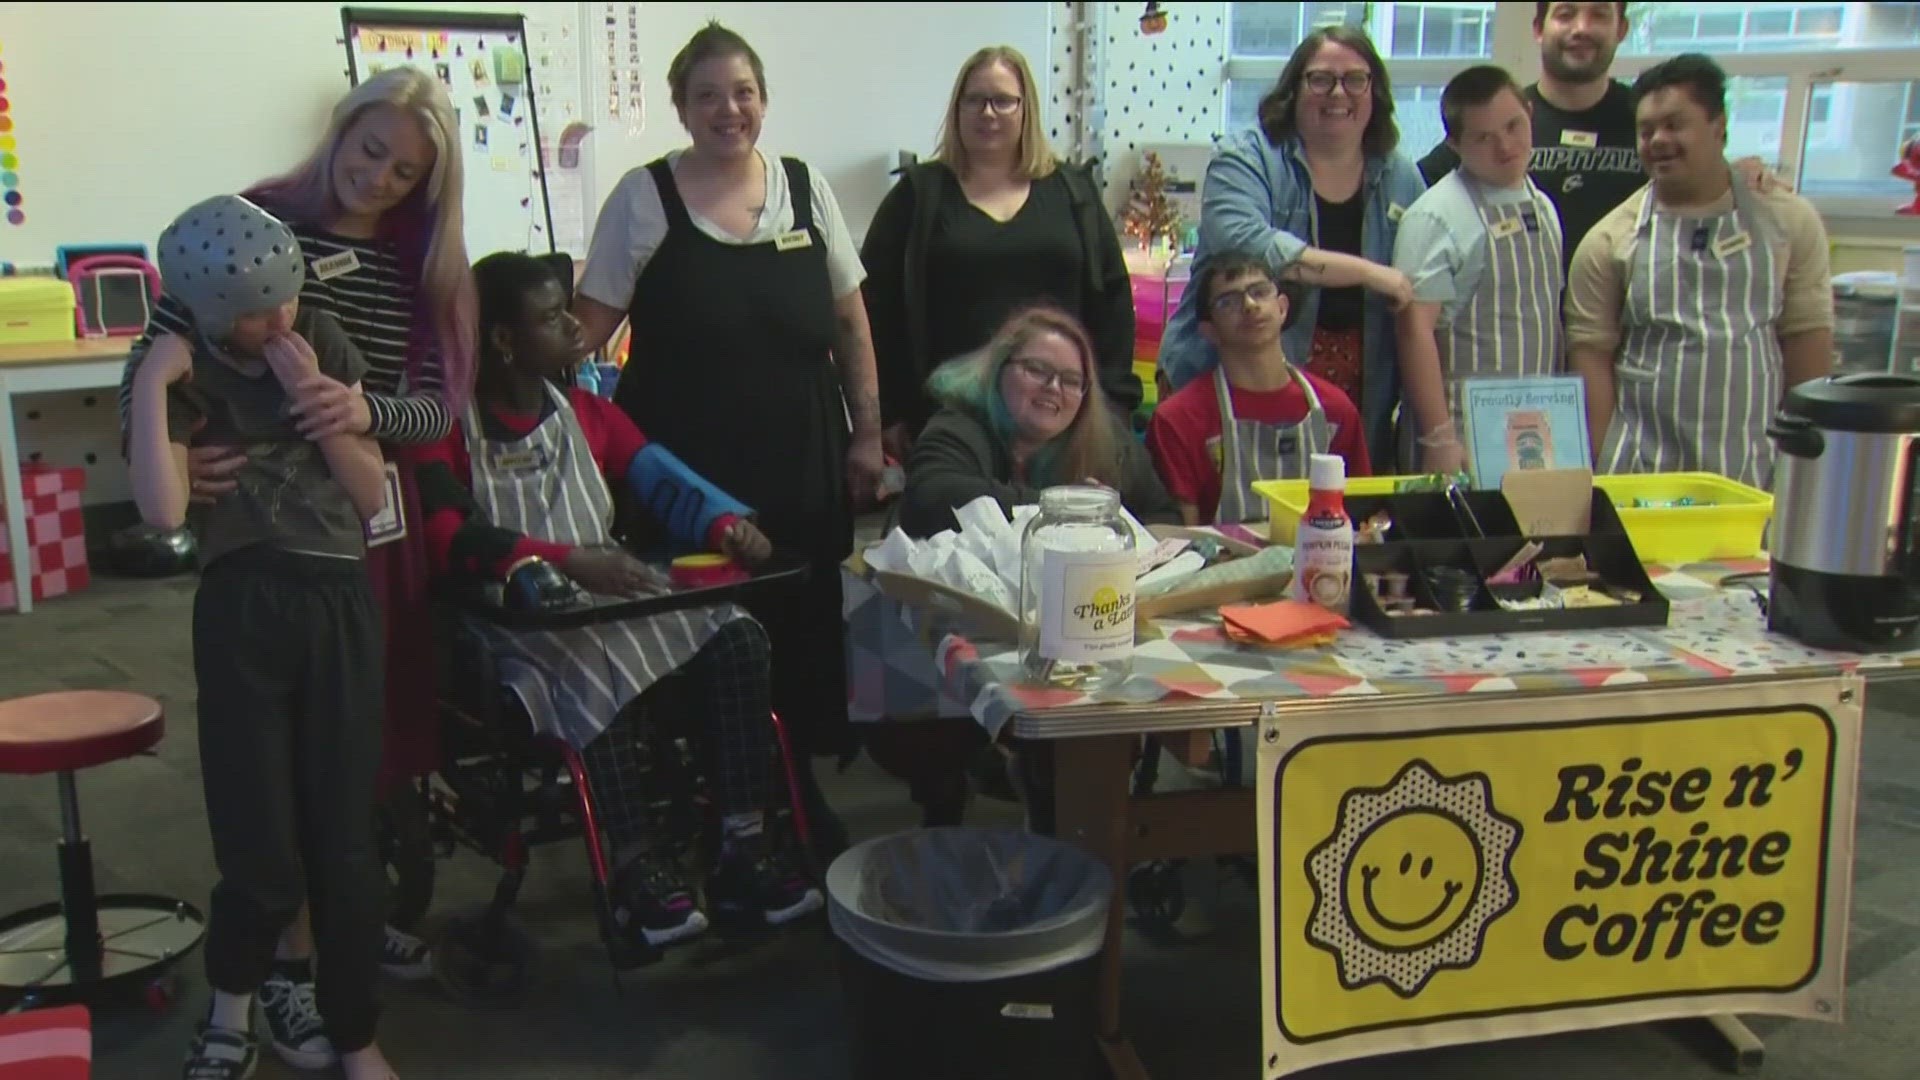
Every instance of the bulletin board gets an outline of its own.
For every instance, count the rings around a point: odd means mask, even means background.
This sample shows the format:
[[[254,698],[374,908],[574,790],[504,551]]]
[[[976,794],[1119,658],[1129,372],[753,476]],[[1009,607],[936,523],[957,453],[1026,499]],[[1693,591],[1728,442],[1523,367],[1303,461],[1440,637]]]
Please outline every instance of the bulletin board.
[[[524,15],[375,9],[346,7],[341,12],[351,80],[355,84],[389,68],[406,64],[436,76],[447,87],[455,109],[456,133],[465,171],[464,208],[467,250],[473,260],[498,251],[552,252],[556,249],[552,206],[540,154],[541,139],[534,73]]]

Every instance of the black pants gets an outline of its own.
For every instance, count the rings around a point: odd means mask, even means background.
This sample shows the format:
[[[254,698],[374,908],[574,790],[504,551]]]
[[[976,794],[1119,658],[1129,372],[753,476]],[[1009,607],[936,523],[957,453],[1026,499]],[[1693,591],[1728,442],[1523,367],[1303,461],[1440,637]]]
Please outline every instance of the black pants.
[[[797,757],[845,755],[851,748],[852,733],[847,710],[848,698],[841,570],[839,561],[823,560],[813,563],[806,582],[792,590],[768,590],[745,604],[769,634],[773,653],[773,708],[784,724]]]
[[[216,991],[251,994],[270,973],[277,938],[293,921],[303,902],[310,902],[318,955],[318,1003],[335,1048],[350,1053],[372,1043],[377,1012],[373,999],[382,941],[386,880],[373,841],[375,786],[382,748],[382,625],[363,562],[290,553],[260,545],[222,557],[205,571],[195,599],[193,633],[203,785],[219,881],[214,889],[206,944],[207,978]]]
[[[652,775],[642,724],[668,722],[672,718],[654,715],[654,708],[686,708],[698,721],[698,751],[712,780],[717,809],[724,814],[776,809],[774,776],[779,747],[769,716],[770,645],[766,633],[756,620],[741,618],[725,623],[681,671],[687,685],[651,687],[621,712],[581,754],[597,802],[599,819],[615,846],[654,839],[648,808],[660,779]],[[661,700],[664,691],[675,691],[679,696]],[[779,802],[785,802],[783,782]]]

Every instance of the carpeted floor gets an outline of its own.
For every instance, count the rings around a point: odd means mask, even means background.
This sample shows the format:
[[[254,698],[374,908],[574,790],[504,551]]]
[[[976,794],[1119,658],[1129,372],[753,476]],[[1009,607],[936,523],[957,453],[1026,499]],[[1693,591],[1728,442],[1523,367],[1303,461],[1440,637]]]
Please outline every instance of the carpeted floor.
[[[430,984],[388,986],[382,1042],[404,1078],[457,1080],[826,1080],[845,1077],[845,1031],[831,945],[823,929],[745,941],[711,940],[628,977],[624,997],[615,995],[590,914],[584,861],[577,846],[539,848],[520,909],[543,947],[534,992],[513,1012],[475,1011],[452,1003]],[[135,582],[99,577],[84,594],[47,603],[29,618],[0,614],[0,694],[11,696],[61,688],[127,687],[158,696],[168,708],[168,733],[157,754],[84,773],[79,790],[101,889],[169,893],[203,904],[213,877],[198,785],[187,630],[192,581]],[[1920,798],[1920,697],[1894,688],[1874,694],[1861,787],[1855,914],[1847,957],[1851,987],[1845,1026],[1755,1020],[1752,1025],[1768,1040],[1768,1080],[1910,1080],[1920,1065]],[[1137,1046],[1157,1080],[1253,1080],[1258,1057],[1257,897],[1242,879],[1200,867],[1189,873],[1190,906],[1175,935],[1130,941],[1127,1009]],[[1413,1073],[1436,1078],[1556,1077],[1560,1080],[1615,1080],[1619,1077],[1702,1078],[1719,1075],[1714,1039],[1699,1024],[1667,1024],[1431,1052],[1332,1067],[1315,1074],[1328,1080],[1385,1080]],[[56,798],[52,778],[0,778],[0,910],[51,900],[55,884]],[[126,1012],[98,1018],[96,1075],[103,1080],[170,1080],[205,996],[197,955],[186,963],[186,997],[170,1016]],[[861,838],[907,827],[917,819],[903,789],[864,760],[826,782],[830,797]],[[441,865],[435,916],[484,902],[494,881],[489,867],[464,853]],[[1014,823],[1018,816],[1005,804],[977,801],[972,823]],[[259,1076],[299,1076],[269,1056]]]

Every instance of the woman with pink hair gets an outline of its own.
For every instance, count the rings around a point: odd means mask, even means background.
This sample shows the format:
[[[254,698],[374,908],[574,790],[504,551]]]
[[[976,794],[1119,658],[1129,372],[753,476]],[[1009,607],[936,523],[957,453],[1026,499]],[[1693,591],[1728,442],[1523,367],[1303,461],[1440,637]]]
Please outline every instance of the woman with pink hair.
[[[386,618],[384,790],[437,765],[435,676],[427,595],[427,556],[408,448],[444,439],[472,393],[477,306],[464,239],[462,166],[453,108],[442,85],[428,73],[404,66],[379,73],[352,89],[334,108],[327,130],[309,157],[288,172],[255,185],[242,194],[291,226],[308,262],[300,305],[332,315],[367,359],[368,369],[359,389],[316,373],[293,392],[303,434],[314,441],[342,433],[371,435],[384,445],[391,488],[400,490],[398,523],[369,531],[369,566]],[[304,917],[284,936],[275,972],[258,994],[277,1051],[289,1064],[306,1069],[326,1068],[337,1058],[315,1003],[310,936]],[[232,447],[193,446],[189,462],[191,497],[212,502],[233,490],[232,474],[244,460]],[[151,341],[169,334],[193,336],[193,317],[184,306],[163,296],[130,358],[120,392],[123,431],[134,377]],[[419,940],[390,926],[382,966],[392,975],[421,978],[432,971],[426,949]]]

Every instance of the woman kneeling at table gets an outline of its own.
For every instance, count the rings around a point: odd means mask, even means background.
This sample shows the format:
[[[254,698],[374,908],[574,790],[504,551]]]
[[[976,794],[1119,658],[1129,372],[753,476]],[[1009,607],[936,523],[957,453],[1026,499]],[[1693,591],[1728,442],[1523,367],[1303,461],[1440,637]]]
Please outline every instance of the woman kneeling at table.
[[[1125,507],[1143,524],[1180,523],[1179,509],[1155,472],[1148,454],[1110,406],[1097,376],[1095,350],[1080,323],[1059,308],[1043,305],[1016,312],[979,353],[944,364],[929,379],[930,394],[939,405],[912,448],[897,523],[910,536],[920,539],[957,526],[955,511],[982,496],[992,496],[1010,514],[1017,505],[1033,504],[1047,485],[1092,483],[1117,490]],[[965,776],[956,763],[985,737],[978,725],[969,721],[873,724],[864,741],[870,757],[890,772],[909,781],[931,824],[952,823],[965,799]],[[1050,759],[1040,746],[1018,755],[1032,829],[1052,831]]]

